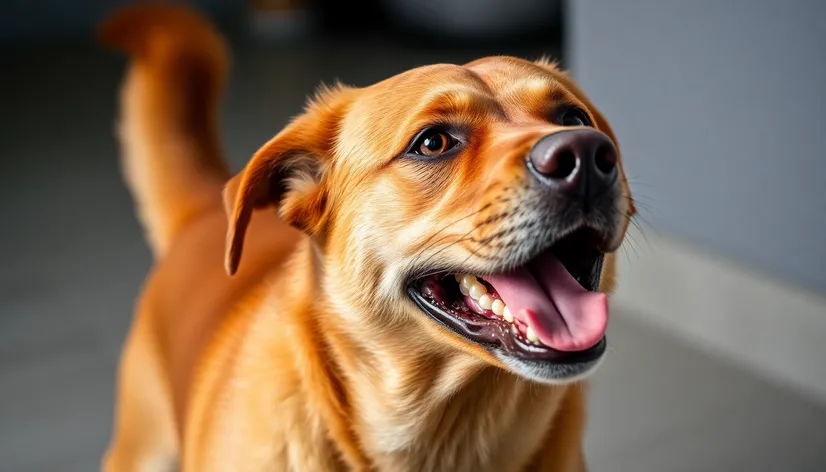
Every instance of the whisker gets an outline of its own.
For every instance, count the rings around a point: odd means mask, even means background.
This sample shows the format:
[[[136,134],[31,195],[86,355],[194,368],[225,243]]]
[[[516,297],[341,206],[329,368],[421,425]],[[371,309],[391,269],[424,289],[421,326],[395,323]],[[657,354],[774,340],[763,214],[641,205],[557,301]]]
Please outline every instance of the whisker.
[[[638,186],[636,187],[642,186],[640,187],[654,188],[654,186],[650,184],[634,179],[630,179],[630,178],[626,180],[630,186]]]
[[[662,216],[661,212],[656,209],[653,205],[642,201],[639,198],[639,196],[635,197],[624,196],[627,200],[640,209],[645,211],[658,218]],[[637,215],[644,219],[638,211]]]
[[[483,222],[461,238],[442,249],[432,256],[431,257],[446,249],[461,242],[469,241],[478,244],[478,247],[469,254],[458,266],[461,267],[473,256],[480,257],[487,259],[494,259],[494,257],[489,254],[479,255],[478,251],[486,247],[490,247],[487,240],[477,240],[467,237],[468,235],[485,224],[487,222]],[[418,278],[423,278],[444,273],[450,273],[451,269],[435,269],[418,276]],[[429,258],[425,263],[426,263],[431,259]]]
[[[632,222],[639,231],[644,237],[646,228],[651,231],[653,231],[656,235],[660,234],[657,229],[647,219],[638,213],[633,215],[626,215],[630,222]],[[640,224],[640,220],[645,226],[645,228]]]
[[[643,238],[648,246],[649,251],[651,248],[651,244],[641,225],[632,217],[628,219],[635,227]]]
[[[440,249],[434,253],[428,256],[428,258],[420,265],[424,266],[428,265],[432,259],[444,251],[463,241],[467,240],[466,238],[472,233],[487,223],[483,221],[483,222],[473,228],[455,241]],[[433,272],[438,273],[439,271]],[[414,268],[416,265],[414,263]],[[422,252],[420,255],[424,253]]]
[[[639,249],[639,244],[632,233],[627,233],[626,235],[627,237],[628,245],[627,247],[631,249],[634,253],[635,257],[639,258],[638,247]]]
[[[630,265],[631,261],[631,260],[629,256],[629,253],[625,245],[621,245],[620,248],[625,256],[626,260]]]
[[[632,193],[634,194],[632,195],[625,195],[625,197],[642,203],[654,203],[652,202],[654,201],[644,194],[639,192]]]
[[[489,203],[484,205],[479,209],[456,220],[446,225],[423,242],[424,248],[419,251],[413,263],[414,266],[416,266],[420,257],[427,251],[437,244],[450,236],[449,234],[435,241],[431,242],[435,237],[452,226],[466,219],[474,216],[484,211],[492,205]]]
[[[446,225],[439,230],[421,244],[426,245],[431,242],[430,241],[440,233],[444,231],[450,227],[470,217],[477,215],[491,206],[491,204],[489,203],[479,209],[456,220]],[[435,244],[437,243],[442,240],[438,240],[433,243]],[[427,246],[424,248],[427,249]],[[450,237],[449,236],[444,237]]]
[[[464,266],[470,258],[474,256],[482,248],[487,246],[487,242],[480,242],[478,247],[465,258],[460,265],[460,266]]]

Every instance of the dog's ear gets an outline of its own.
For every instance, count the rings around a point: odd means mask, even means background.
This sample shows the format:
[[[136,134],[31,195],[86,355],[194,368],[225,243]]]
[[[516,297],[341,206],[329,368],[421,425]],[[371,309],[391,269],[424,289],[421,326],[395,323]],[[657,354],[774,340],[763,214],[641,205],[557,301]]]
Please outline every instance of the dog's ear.
[[[274,206],[282,219],[291,225],[311,235],[316,234],[323,225],[326,200],[325,180],[330,161],[336,131],[341,117],[344,87],[324,91],[308,107],[306,111],[256,152],[244,170],[226,184],[223,192],[224,206],[229,218],[225,259],[226,270],[231,275],[236,272],[241,258],[245,233],[254,211]]]
[[[311,234],[323,214],[324,192],[322,184],[327,157],[324,150],[314,149],[312,143],[302,141],[309,138],[298,126],[297,121],[258,150],[244,170],[229,181],[225,186],[223,193],[225,209],[229,218],[225,262],[227,272],[231,275],[236,272],[241,257],[246,230],[254,211],[273,206],[285,222]]]

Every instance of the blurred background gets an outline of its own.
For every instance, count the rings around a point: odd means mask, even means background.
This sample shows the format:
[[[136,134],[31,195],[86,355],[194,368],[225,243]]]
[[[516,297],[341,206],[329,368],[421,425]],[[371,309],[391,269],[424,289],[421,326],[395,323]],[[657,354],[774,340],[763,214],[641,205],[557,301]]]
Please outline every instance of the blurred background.
[[[368,1],[250,0],[204,0],[188,2],[210,15],[228,36],[235,63],[221,119],[227,157],[238,170],[258,147],[282,127],[319,83],[337,80],[353,85],[366,85],[412,67],[435,62],[461,63],[490,54],[509,54],[527,58],[549,55],[561,61],[608,117],[618,135],[641,215],[620,254],[621,288],[614,298],[609,358],[594,378],[587,452],[592,471],[826,471],[826,160],[823,149],[826,130],[826,2],[815,0],[623,0],[376,0]],[[0,0],[0,256],[3,266],[0,285],[0,471],[93,471],[109,437],[116,362],[138,290],[152,262],[119,172],[113,131],[118,87],[126,60],[94,44],[93,25],[124,0]]]

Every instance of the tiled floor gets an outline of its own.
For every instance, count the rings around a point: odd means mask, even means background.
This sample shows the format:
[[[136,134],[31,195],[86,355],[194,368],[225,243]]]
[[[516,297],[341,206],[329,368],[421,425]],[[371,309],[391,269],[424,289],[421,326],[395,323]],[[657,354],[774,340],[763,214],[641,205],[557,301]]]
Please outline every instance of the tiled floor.
[[[0,74],[0,252],[4,267],[0,279],[0,471],[93,471],[109,433],[114,373],[119,346],[129,320],[133,298],[150,263],[130,201],[118,174],[112,122],[121,61],[86,46],[62,46],[1,53],[4,74]],[[587,444],[592,470],[613,472],[720,471],[826,471],[826,408],[759,380],[621,316],[621,309],[610,330],[612,352],[592,385],[592,419]],[[239,56],[224,116],[225,142],[236,168],[296,111],[319,79],[339,79],[361,85],[416,64],[434,62],[433,54],[384,46],[342,44],[286,51],[264,51],[246,47]],[[473,53],[456,53],[452,60],[471,58]],[[439,60],[451,59],[450,53],[440,53]]]

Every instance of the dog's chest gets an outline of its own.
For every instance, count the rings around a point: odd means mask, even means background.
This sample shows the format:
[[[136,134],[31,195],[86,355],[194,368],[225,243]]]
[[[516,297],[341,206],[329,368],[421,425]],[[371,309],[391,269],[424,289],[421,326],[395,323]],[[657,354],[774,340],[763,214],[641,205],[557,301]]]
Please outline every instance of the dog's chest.
[[[507,388],[491,389],[479,397],[458,395],[440,405],[421,403],[417,407],[397,405],[393,408],[378,408],[372,418],[374,422],[368,443],[374,448],[378,469],[390,471],[491,471],[522,471],[541,443],[551,423],[559,402],[559,395],[554,392],[545,395],[524,381]]]

